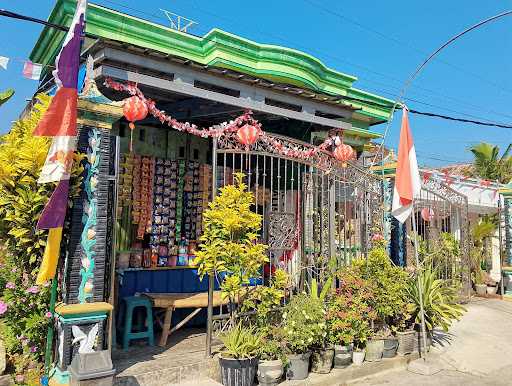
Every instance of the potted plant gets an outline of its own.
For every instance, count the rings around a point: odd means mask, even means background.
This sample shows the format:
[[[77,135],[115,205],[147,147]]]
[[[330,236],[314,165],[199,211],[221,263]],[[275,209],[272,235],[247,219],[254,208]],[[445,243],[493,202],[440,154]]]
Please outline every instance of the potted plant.
[[[364,361],[366,352],[365,351],[365,343],[363,342],[355,341],[354,343],[354,347],[352,356],[352,360],[353,364],[357,366],[361,366]]]
[[[203,233],[200,238],[201,244],[192,265],[197,267],[198,274],[201,279],[206,275],[218,275],[223,276],[221,287],[223,298],[229,299],[232,325],[234,325],[236,307],[258,287],[251,286],[252,279],[260,277],[263,265],[269,260],[266,252],[267,246],[258,242],[261,228],[262,216],[251,211],[251,207],[254,203],[253,194],[247,190],[247,185],[243,182],[244,176],[243,172],[234,174],[235,184],[222,187],[219,193],[209,205],[208,209],[203,213]]]
[[[239,323],[227,333],[220,337],[220,338],[225,347],[221,352],[219,359],[221,370],[221,378],[224,386],[253,386],[258,360],[257,356],[261,346],[263,338],[261,334],[253,327],[243,327]]]
[[[470,265],[471,275],[477,295],[484,296],[487,292],[485,264],[486,257],[489,253],[485,241],[492,237],[496,229],[496,224],[488,216],[484,216],[478,223],[474,224],[471,229],[472,243],[470,253]]]
[[[352,361],[352,350],[357,349],[359,353],[355,357],[364,359],[364,348],[367,339],[371,332],[370,325],[370,320],[374,319],[376,314],[369,304],[374,292],[374,284],[369,280],[365,279],[358,267],[351,265],[343,268],[338,274],[339,286],[328,302],[326,320],[327,318],[328,334],[329,342],[334,345],[335,351],[334,364],[335,368],[343,368],[348,366]]]
[[[372,338],[367,341],[366,348],[366,355],[365,360],[371,362],[377,362],[381,360],[383,355],[384,349],[384,339],[383,332],[379,331],[373,335]]]
[[[473,272],[473,280],[475,287],[475,288],[477,295],[482,296],[486,295],[487,291],[487,285],[485,282],[485,276],[483,271],[484,270],[478,269]]]
[[[305,294],[300,294],[293,297],[290,302],[286,305],[283,315],[283,331],[284,339],[289,354],[287,355],[288,365],[286,373],[287,379],[292,380],[300,380],[308,378],[309,368],[309,361],[311,354],[311,350],[315,343],[319,342],[325,332],[324,311],[321,302]]]
[[[408,303],[407,297],[408,273],[403,269],[393,264],[386,251],[382,242],[374,242],[374,246],[370,251],[366,259],[356,259],[353,264],[362,276],[372,280],[372,297],[368,299],[368,303],[375,312],[376,316],[372,320],[372,325],[378,333],[366,343],[366,361],[380,361],[384,354],[384,348],[386,347],[387,356],[391,355],[394,356],[397,344],[396,338],[392,336],[389,326],[393,326],[401,316]],[[373,239],[378,241],[381,240],[381,236],[377,234]]]
[[[277,329],[273,331],[275,335],[272,337],[266,337],[263,341],[259,351],[259,357],[257,375],[259,385],[264,386],[274,386],[280,383],[281,380],[284,373],[283,367],[286,361],[286,357],[284,356],[283,345],[278,339],[280,334]]]
[[[361,319],[361,315],[356,308],[354,303],[349,301],[349,297],[341,293],[341,290],[337,290],[335,295],[330,299],[327,310],[327,315],[328,337],[329,341],[334,347],[334,368],[344,368],[348,366],[352,363],[352,357],[354,337],[354,331],[352,327],[357,320]]]
[[[416,333],[414,329],[415,319],[413,315],[416,309],[415,305],[411,303],[407,303],[402,314],[396,317],[391,327],[397,340],[397,348],[396,353],[401,356],[409,354],[414,351]],[[385,351],[386,349],[386,342],[385,344]]]
[[[441,327],[446,333],[454,320],[459,320],[465,310],[461,305],[456,303],[457,299],[457,288],[451,285],[449,281],[437,278],[437,270],[428,267],[421,270],[417,275],[421,275],[423,307],[425,318],[426,331],[431,341],[432,332],[435,327]],[[409,283],[408,290],[413,307],[412,315],[418,327],[421,323],[419,293],[419,288],[417,282],[417,278],[412,277]]]
[[[316,279],[312,279],[310,286],[310,296],[314,302],[320,302],[322,309],[322,314],[318,314],[319,319],[315,321],[322,330],[320,334],[317,335],[317,339],[313,346],[311,358],[311,372],[316,373],[325,374],[330,372],[332,368],[334,355],[334,348],[329,344],[327,326],[325,318],[326,311],[325,310],[326,305],[325,302],[328,294],[332,286],[333,277],[329,277],[324,283],[321,291],[319,293],[318,285]]]

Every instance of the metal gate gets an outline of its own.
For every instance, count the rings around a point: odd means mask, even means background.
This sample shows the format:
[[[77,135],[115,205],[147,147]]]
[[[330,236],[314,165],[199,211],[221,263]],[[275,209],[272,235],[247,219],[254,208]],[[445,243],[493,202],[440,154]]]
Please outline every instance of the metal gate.
[[[446,238],[450,238],[457,243],[458,251],[450,252],[449,248],[445,248],[444,253],[440,254],[433,262],[437,270],[438,277],[456,284],[460,285],[462,299],[469,299],[471,289],[470,274],[469,247],[468,208],[467,197],[438,180],[431,179],[427,182],[424,182],[420,195],[415,201],[416,212],[410,221],[416,221],[418,235],[424,240],[426,250],[432,252],[436,247],[445,246]],[[411,252],[407,256],[413,256]]]
[[[349,263],[354,258],[363,255],[368,251],[371,235],[381,233],[383,215],[380,179],[353,162],[344,168],[327,152],[318,153],[309,159],[298,159],[282,154],[265,141],[259,141],[248,149],[232,135],[219,138],[212,155],[217,158],[217,187],[233,183],[233,173],[242,172],[246,175],[245,181],[255,198],[254,211],[263,216],[261,241],[268,245],[270,261],[267,274],[271,274],[276,267],[284,268],[291,275],[295,289],[302,289],[304,281]],[[284,148],[307,151],[313,146],[287,137],[272,135]]]

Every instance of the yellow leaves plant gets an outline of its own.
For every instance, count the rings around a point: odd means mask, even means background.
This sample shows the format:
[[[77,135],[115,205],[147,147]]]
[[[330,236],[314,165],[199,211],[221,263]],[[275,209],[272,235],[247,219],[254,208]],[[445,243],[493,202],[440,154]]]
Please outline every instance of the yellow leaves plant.
[[[251,278],[259,276],[262,265],[268,261],[266,253],[267,246],[258,242],[262,219],[260,215],[251,211],[251,206],[254,201],[253,193],[247,191],[247,187],[243,180],[243,174],[238,172],[235,176],[235,184],[226,186],[220,189],[220,194],[209,204],[209,208],[204,213],[203,226],[204,232],[200,239],[201,243],[200,248],[193,263],[198,266],[198,272],[201,277],[208,274],[226,274],[222,286],[223,296],[228,297],[232,300],[237,296],[241,287],[249,284]]]

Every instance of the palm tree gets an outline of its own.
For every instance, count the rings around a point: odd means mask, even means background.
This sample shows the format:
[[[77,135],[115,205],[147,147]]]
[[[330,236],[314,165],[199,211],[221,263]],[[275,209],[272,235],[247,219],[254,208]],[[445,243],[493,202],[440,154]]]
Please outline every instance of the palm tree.
[[[497,181],[501,183],[509,183],[512,179],[512,156],[509,155],[512,149],[512,144],[509,144],[505,151],[500,158],[499,154],[500,150],[498,146],[483,142],[472,146],[469,150],[474,154],[474,161],[473,161],[475,177],[478,177],[493,181]]]
[[[4,104],[6,102],[14,95],[15,91],[13,89],[9,89],[3,92],[0,92],[0,106]]]

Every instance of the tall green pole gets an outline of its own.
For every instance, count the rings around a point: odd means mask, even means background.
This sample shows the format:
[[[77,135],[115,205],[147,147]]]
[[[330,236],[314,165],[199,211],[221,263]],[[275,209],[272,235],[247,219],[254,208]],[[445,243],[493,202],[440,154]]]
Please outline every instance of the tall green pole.
[[[52,359],[52,349],[54,333],[54,318],[53,318],[55,311],[55,307],[57,295],[57,291],[58,281],[57,277],[52,279],[51,294],[50,298],[49,311],[52,316],[49,323],[46,343],[45,356],[45,374],[49,376],[50,367]]]

